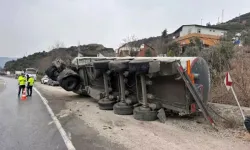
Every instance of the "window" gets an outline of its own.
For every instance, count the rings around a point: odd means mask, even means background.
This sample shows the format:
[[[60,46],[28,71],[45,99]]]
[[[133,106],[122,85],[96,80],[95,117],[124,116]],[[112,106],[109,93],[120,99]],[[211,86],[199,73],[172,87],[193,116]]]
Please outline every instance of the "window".
[[[197,33],[201,33],[201,29],[197,29]]]
[[[26,71],[26,73],[31,74],[36,74],[37,70],[33,68],[27,68]]]
[[[212,31],[215,32],[215,30]]]

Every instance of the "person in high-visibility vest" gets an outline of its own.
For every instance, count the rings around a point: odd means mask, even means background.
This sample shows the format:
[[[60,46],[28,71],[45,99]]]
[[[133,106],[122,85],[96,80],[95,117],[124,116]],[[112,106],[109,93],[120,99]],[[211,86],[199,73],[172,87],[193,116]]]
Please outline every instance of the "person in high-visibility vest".
[[[23,73],[18,77],[18,86],[19,84],[18,96],[20,96],[20,92],[22,91],[23,92],[25,90],[26,78]]]
[[[28,77],[28,79],[27,92],[28,96],[32,96],[32,89],[35,81],[33,77]]]

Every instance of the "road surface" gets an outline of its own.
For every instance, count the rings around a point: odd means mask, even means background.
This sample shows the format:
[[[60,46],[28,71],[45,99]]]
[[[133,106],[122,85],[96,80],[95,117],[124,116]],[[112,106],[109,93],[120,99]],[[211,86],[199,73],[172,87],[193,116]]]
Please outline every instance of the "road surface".
[[[59,150],[67,150],[66,146],[58,130],[54,123],[50,124],[52,120],[45,106],[37,93],[33,90],[33,96],[28,98],[24,101],[20,100],[17,95],[17,81],[14,79],[0,77],[0,120],[1,118],[0,127],[0,144],[1,150]]]
[[[249,142],[229,136],[230,130],[223,130],[218,133],[214,132],[204,124],[197,123],[193,120],[175,119],[168,118],[167,122],[163,124],[156,121],[152,122],[144,122],[136,120],[131,116],[120,116],[116,115],[111,111],[105,111],[99,110],[97,103],[93,99],[80,97],[71,92],[67,92],[58,87],[53,87],[36,83],[36,86],[42,94],[48,101],[49,105],[60,121],[62,126],[70,137],[74,145],[77,150],[124,150],[129,149],[138,150],[145,149],[143,150],[181,149],[200,149],[209,150],[213,149],[224,150],[234,149],[249,150]],[[28,98],[25,102],[17,98],[17,84],[16,80],[8,78],[3,78],[5,82],[0,78],[0,142],[0,150],[55,150],[53,149],[63,150],[67,149],[61,136],[50,116],[45,106],[36,91],[32,98]]]

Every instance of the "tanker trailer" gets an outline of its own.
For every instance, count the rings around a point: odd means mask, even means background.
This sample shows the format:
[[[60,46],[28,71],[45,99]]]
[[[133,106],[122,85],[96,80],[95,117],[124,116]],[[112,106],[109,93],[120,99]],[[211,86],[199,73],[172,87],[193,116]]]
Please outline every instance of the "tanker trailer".
[[[189,67],[191,73],[193,76],[193,85],[198,91],[201,96],[202,103],[207,103],[210,89],[210,75],[208,66],[205,60],[200,57],[76,57],[72,62],[73,66],[67,67],[61,67],[62,65],[54,65],[55,63],[49,68],[47,70],[47,75],[54,75],[53,78],[56,76],[61,87],[68,91],[72,91],[78,94],[91,96],[98,101],[99,108],[103,110],[114,110],[114,113],[120,115],[132,115],[133,113],[135,119],[149,121],[157,119],[157,110],[163,108],[166,110],[183,115],[189,115],[197,112],[199,108],[190,90],[187,86],[185,81],[178,71],[178,62],[180,62],[182,68],[185,72]],[[188,67],[187,62],[191,62]]]

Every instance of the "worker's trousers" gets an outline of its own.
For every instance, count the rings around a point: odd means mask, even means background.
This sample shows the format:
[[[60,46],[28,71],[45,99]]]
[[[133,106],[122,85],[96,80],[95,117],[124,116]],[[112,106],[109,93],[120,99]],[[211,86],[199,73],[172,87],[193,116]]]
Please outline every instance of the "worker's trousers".
[[[25,85],[19,85],[18,96],[20,96],[21,90],[23,92],[25,88]]]
[[[28,96],[32,96],[32,90],[33,86],[28,86],[27,88],[27,92]]]

